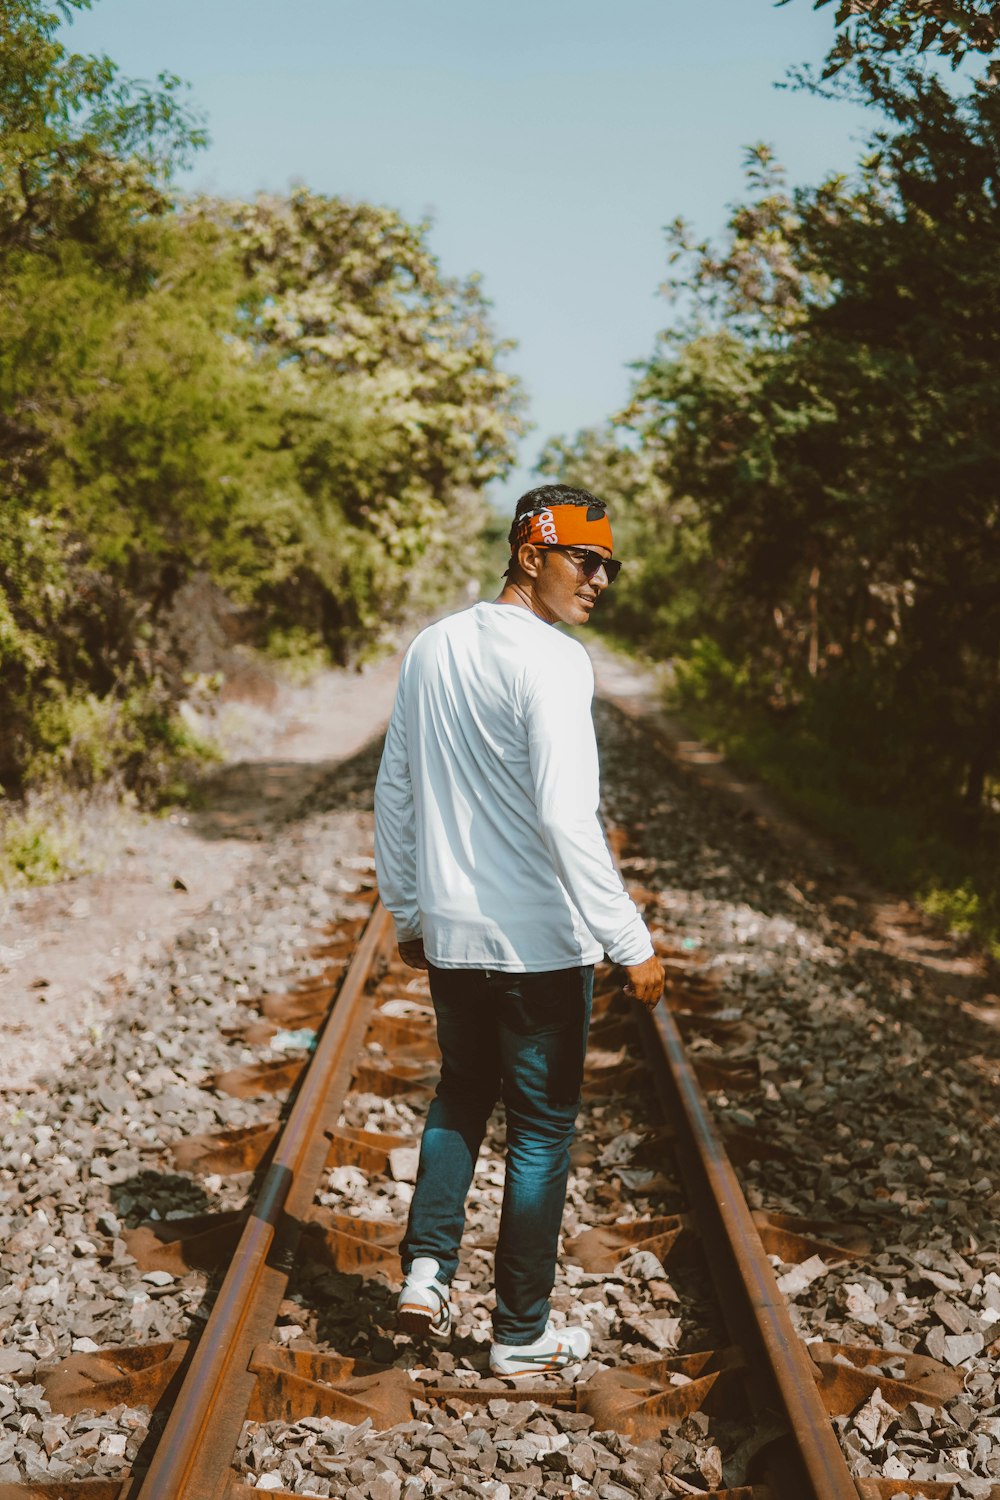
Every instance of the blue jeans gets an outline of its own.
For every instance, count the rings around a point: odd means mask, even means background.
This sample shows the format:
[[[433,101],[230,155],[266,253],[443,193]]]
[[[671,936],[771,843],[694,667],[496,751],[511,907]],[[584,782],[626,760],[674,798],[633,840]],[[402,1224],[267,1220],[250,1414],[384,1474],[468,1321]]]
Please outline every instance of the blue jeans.
[[[498,1098],[503,1098],[507,1127],[506,1177],[495,1263],[496,1310],[493,1321],[495,1341],[514,1345],[531,1343],[544,1332],[547,1323],[576,1117],[578,1113],[593,989],[593,966],[539,973],[504,973],[486,970],[445,970],[430,966],[429,976],[442,1061],[440,1080],[423,1130],[417,1178],[401,1253],[405,1273],[418,1255],[435,1258],[447,1283],[454,1277],[465,1219],[465,1203],[487,1122]]]

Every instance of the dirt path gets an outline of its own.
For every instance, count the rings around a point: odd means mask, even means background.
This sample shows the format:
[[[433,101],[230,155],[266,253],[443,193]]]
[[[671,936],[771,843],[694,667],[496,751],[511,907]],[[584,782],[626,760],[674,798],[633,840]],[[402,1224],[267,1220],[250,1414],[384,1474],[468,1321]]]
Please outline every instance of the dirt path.
[[[102,1018],[137,975],[154,964],[167,942],[200,918],[248,871],[270,834],[284,824],[330,767],[352,756],[385,728],[395,690],[398,656],[358,673],[330,671],[304,688],[282,687],[266,707],[254,702],[243,706],[243,746],[238,757],[205,779],[203,806],[196,812],[173,812],[167,819],[131,817],[108,828],[110,851],[102,872],[8,896],[0,920],[0,1091],[20,1089],[69,1060],[81,1036],[99,1034]]]

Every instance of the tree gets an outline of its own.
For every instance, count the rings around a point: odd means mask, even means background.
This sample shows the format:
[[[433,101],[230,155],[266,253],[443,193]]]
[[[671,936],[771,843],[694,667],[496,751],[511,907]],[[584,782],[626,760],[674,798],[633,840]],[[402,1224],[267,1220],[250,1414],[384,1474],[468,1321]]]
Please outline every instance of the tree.
[[[311,542],[276,606],[311,610],[310,625],[351,642],[415,611],[430,608],[476,569],[467,544],[482,529],[484,484],[512,464],[523,404],[517,381],[500,366],[511,345],[495,338],[477,276],[461,282],[444,277],[427,244],[428,224],[410,225],[391,209],[300,191],[287,198],[260,198],[253,204],[205,203],[196,212],[235,237],[246,278],[247,314],[240,325],[240,342],[250,360],[265,360],[279,370],[290,399],[282,438],[309,506]],[[337,445],[338,426],[328,421],[330,401],[368,430],[364,451]]]
[[[824,77],[831,77],[849,65],[860,69],[863,78],[867,78],[872,62],[884,62],[892,57],[931,54],[947,58],[954,68],[971,53],[990,55],[1000,44],[1000,4],[978,0],[835,0],[838,35],[825,61]],[[834,0],[814,0],[814,9],[824,8]],[[775,0],[778,5],[788,4],[791,0]]]
[[[110,60],[71,55],[56,37],[59,15],[38,0],[0,0],[7,32],[0,70],[0,476],[5,513],[0,546],[0,782],[14,791],[87,735],[125,746],[128,777],[142,783],[142,735],[170,733],[185,674],[165,636],[171,601],[186,578],[205,573],[243,608],[248,634],[262,645],[296,631],[345,661],[448,597],[459,578],[474,572],[484,484],[511,462],[521,403],[477,281],[444,278],[427,244],[427,225],[409,225],[393,211],[300,192],[251,204],[187,203],[171,192],[171,173],[204,138],[176,80],[164,77],[152,88],[122,80]],[[103,774],[108,757],[80,753],[81,775]]]
[[[0,52],[0,308],[5,336],[0,351],[0,479],[4,516],[0,549],[0,709],[5,725],[0,781],[17,786],[32,752],[34,713],[61,684],[99,681],[131,632],[132,604],[90,558],[88,542],[49,494],[63,439],[75,425],[73,366],[90,362],[98,327],[110,320],[124,297],[146,286],[153,272],[150,255],[167,202],[169,172],[203,141],[203,132],[186,106],[178,80],[165,76],[153,87],[124,81],[109,59],[73,55],[57,39],[58,24],[90,0],[69,0],[52,9],[36,0],[2,0],[4,45]]]
[[[113,251],[123,207],[137,213],[161,211],[171,174],[207,139],[200,123],[186,102],[182,84],[173,75],[161,74],[154,86],[124,79],[110,59],[69,53],[56,36],[60,23],[77,10],[90,9],[91,0],[60,0],[57,10],[47,8],[37,0],[1,0],[4,45],[0,52],[0,249],[31,248],[44,253],[66,238]],[[108,213],[114,223],[104,226]]]
[[[625,561],[624,586],[609,589],[601,602],[601,628],[662,658],[688,649],[690,642],[711,620],[715,593],[715,569],[708,552],[705,528],[692,499],[674,494],[665,479],[656,444],[635,445],[622,440],[621,429],[610,423],[601,428],[583,430],[570,442],[556,438],[547,445],[537,465],[540,473],[592,491],[608,501],[614,534],[615,553]]]
[[[734,211],[720,251],[673,230],[671,291],[687,311],[665,335],[641,372],[625,421],[664,487],[692,508],[710,560],[704,575],[709,610],[689,618],[690,640],[700,635],[751,699],[808,715],[886,785],[911,785],[918,796],[964,794],[971,806],[985,808],[989,779],[1000,771],[1000,509],[994,477],[1000,464],[1000,399],[991,373],[1000,357],[1000,101],[985,83],[958,99],[933,77],[912,72],[888,84],[882,98],[888,118],[857,174],[790,194],[765,151],[751,157],[750,197]],[[676,573],[660,558],[661,594],[668,595]]]

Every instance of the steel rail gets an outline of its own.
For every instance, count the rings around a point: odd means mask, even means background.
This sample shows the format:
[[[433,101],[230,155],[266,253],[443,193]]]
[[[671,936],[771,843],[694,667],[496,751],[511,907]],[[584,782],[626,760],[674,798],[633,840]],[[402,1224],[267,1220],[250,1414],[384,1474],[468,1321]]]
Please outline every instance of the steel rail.
[[[345,975],[249,1215],[243,1233],[146,1474],[129,1491],[130,1500],[220,1500],[229,1485],[232,1461],[256,1378],[247,1368],[253,1346],[272,1333],[305,1214],[311,1205],[327,1151],[325,1128],[340,1106],[368,1020],[365,987],[373,965],[388,937],[391,919],[378,901]]]
[[[757,1408],[775,1404],[789,1425],[795,1444],[777,1445],[770,1457],[774,1478],[787,1500],[857,1500],[859,1492],[818,1391],[815,1370],[796,1331],[737,1178],[690,1061],[676,1023],[664,1004],[651,1015],[639,1006],[643,1039],[659,1093],[679,1139],[677,1157],[730,1332],[741,1342],[754,1367],[763,1373],[763,1384],[750,1395]]]

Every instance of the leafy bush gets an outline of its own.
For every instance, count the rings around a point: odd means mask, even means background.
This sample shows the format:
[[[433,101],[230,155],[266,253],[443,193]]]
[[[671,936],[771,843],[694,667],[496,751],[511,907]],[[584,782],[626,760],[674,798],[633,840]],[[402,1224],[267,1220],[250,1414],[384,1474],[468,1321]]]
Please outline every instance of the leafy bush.
[[[0,802],[0,891],[76,876],[102,867],[114,851],[121,846],[135,802],[128,794],[123,795],[120,786],[112,785],[95,792],[74,792],[64,787],[48,786],[32,792],[16,802]]]
[[[729,660],[716,640],[706,637],[696,637],[690,644],[688,655],[673,657],[675,680],[674,694],[682,705],[713,703],[737,704],[747,699],[748,676],[746,666]]]
[[[306,683],[329,665],[329,654],[318,634],[311,632],[298,624],[285,628],[275,625],[268,632],[265,649],[269,658],[276,662],[294,682]]]
[[[96,788],[114,777],[136,790],[146,800],[157,802],[168,796],[196,766],[216,757],[211,745],[196,736],[160,685],[148,684],[101,698],[92,693],[68,695],[56,684],[50,684],[50,695],[42,703],[34,718],[36,746],[27,768],[27,778],[33,786],[57,782],[72,789]]]

